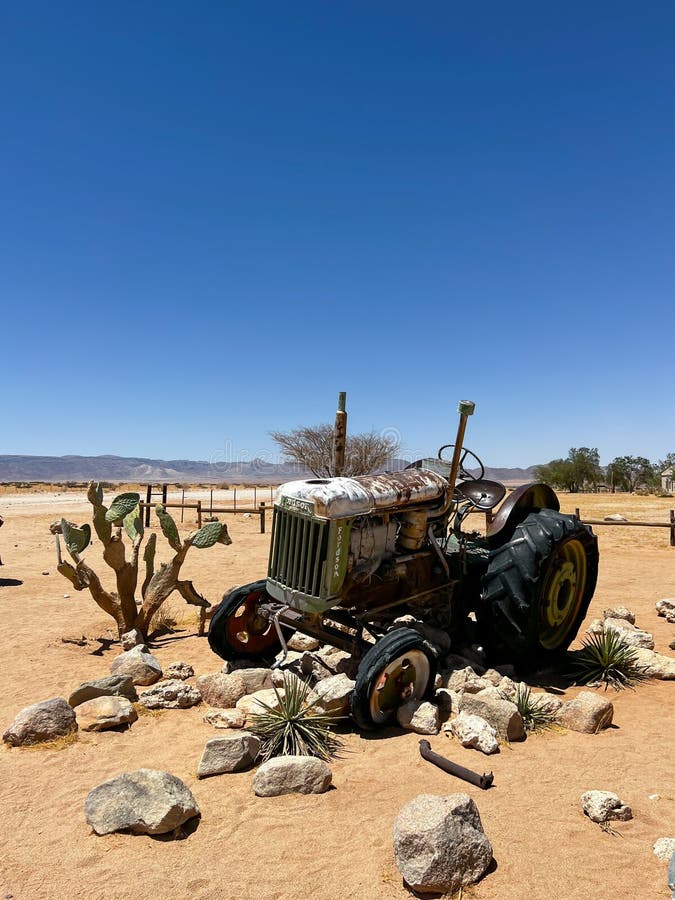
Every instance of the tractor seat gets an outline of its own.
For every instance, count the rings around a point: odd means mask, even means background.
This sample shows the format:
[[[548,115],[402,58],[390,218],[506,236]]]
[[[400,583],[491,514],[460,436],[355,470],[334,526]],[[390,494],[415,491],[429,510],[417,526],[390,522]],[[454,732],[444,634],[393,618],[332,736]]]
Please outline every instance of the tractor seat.
[[[478,509],[485,511],[493,509],[505,496],[506,489],[503,484],[485,479],[460,482],[455,486],[455,499],[462,501],[469,501]]]

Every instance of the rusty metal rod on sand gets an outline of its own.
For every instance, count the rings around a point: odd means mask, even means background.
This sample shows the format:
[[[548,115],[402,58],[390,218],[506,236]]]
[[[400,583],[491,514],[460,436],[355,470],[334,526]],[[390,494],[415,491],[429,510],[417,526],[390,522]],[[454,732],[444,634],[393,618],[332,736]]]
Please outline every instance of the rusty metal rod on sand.
[[[455,763],[440,755],[431,750],[430,742],[426,740],[420,740],[419,745],[421,756],[444,771],[456,777],[460,778],[485,790],[489,788],[493,783],[494,779],[493,773],[485,774],[481,775]]]

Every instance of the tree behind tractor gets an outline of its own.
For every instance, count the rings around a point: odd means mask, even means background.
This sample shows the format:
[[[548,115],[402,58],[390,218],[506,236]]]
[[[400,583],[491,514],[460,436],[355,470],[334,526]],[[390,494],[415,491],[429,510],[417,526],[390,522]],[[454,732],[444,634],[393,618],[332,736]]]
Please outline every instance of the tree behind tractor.
[[[227,594],[212,619],[208,639],[213,650],[224,659],[272,657],[285,648],[288,631],[298,631],[347,651],[360,660],[352,700],[352,717],[365,729],[395,720],[397,707],[411,698],[425,699],[433,691],[437,660],[437,650],[415,628],[392,627],[395,619],[406,613],[459,639],[471,613],[476,617],[481,640],[492,660],[526,666],[553,660],[565,651],[576,635],[596,587],[598,564],[597,538],[576,516],[562,514],[556,493],[544,483],[525,484],[507,496],[503,484],[485,479],[483,462],[463,444],[467,421],[476,405],[462,400],[456,442],[442,446],[435,458],[423,458],[398,473],[292,481],[279,488],[275,503],[267,577]],[[492,510],[501,504],[485,536],[463,528],[469,512]]]

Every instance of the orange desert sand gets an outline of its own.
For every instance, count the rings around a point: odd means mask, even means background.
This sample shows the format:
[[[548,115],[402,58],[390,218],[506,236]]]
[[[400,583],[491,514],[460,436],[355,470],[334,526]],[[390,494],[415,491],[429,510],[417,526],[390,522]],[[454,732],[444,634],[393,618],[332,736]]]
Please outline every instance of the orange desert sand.
[[[86,733],[65,749],[0,749],[2,816],[0,843],[0,899],[81,898],[292,900],[299,898],[390,900],[409,897],[392,857],[392,824],[401,807],[419,793],[445,795],[462,791],[474,798],[494,851],[494,866],[480,883],[464,890],[463,897],[540,900],[667,897],[666,866],[652,854],[655,839],[675,836],[675,682],[651,681],[634,691],[607,694],[615,704],[614,727],[593,736],[571,732],[537,734],[490,757],[462,747],[443,733],[430,739],[433,749],[474,770],[495,772],[495,786],[486,792],[447,775],[420,758],[417,735],[392,729],[363,736],[348,732],[346,755],[333,762],[334,789],[323,795],[255,798],[249,772],[197,780],[197,764],[206,740],[218,733],[202,721],[203,707],[144,715],[125,733]],[[95,638],[110,636],[111,620],[56,572],[54,542],[47,526],[63,513],[79,523],[89,519],[87,505],[76,498],[23,492],[20,499],[6,492],[0,499],[5,524],[0,533],[0,628],[3,663],[0,724],[4,730],[21,707],[69,693],[83,681],[107,676],[118,645],[102,648]],[[626,605],[635,612],[638,626],[654,634],[657,651],[667,654],[675,629],[655,613],[655,600],[675,596],[675,548],[669,548],[667,529],[599,527],[601,576],[585,627],[609,605]],[[203,812],[199,827],[181,841],[120,834],[97,838],[84,820],[84,800],[91,788],[116,774],[142,767],[165,769],[186,781]],[[214,603],[228,587],[259,579],[265,573],[269,536],[259,534],[257,519],[227,516],[233,545],[191,552],[182,572]],[[220,670],[220,661],[196,634],[193,609],[172,598],[169,603],[184,620],[180,630],[159,639],[152,649],[164,667],[178,659],[193,664],[197,675]],[[564,512],[579,506],[586,518],[621,512],[630,519],[666,520],[672,500],[611,495],[562,495]],[[580,795],[589,788],[614,791],[633,808],[634,820],[614,823],[620,835],[607,834],[580,813]],[[84,635],[92,642],[82,647],[61,640]],[[97,545],[89,549],[87,560],[98,564]],[[188,514],[181,531],[193,530]]]

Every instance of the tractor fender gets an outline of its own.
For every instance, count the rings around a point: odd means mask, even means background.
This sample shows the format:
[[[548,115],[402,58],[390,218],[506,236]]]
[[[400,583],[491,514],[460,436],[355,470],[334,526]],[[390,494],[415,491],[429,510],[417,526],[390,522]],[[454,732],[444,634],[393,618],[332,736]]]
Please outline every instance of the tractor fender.
[[[513,491],[501,505],[487,531],[488,544],[491,549],[502,545],[510,540],[515,529],[532,511],[544,508],[559,511],[560,505],[557,495],[551,487],[544,483],[533,482],[522,485]]]

